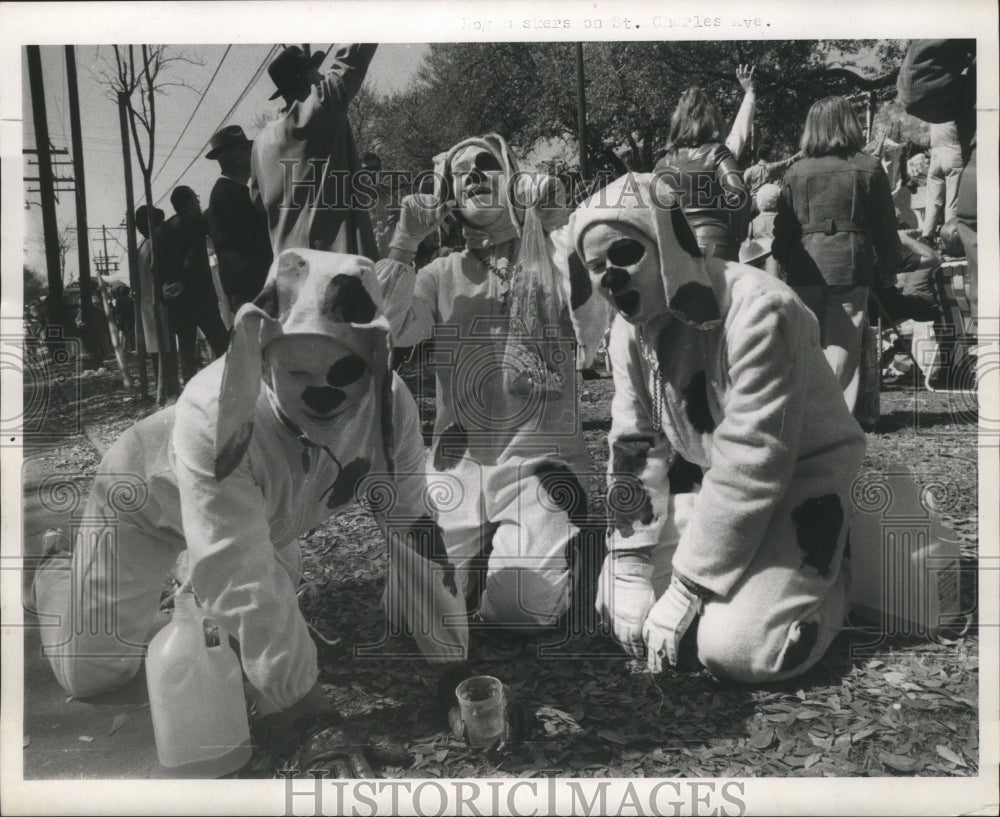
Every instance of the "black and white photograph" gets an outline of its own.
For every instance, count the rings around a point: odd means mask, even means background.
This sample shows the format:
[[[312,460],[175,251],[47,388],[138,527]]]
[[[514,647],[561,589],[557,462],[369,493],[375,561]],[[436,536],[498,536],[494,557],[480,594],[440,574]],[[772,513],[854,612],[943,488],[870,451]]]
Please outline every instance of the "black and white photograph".
[[[979,0],[831,4],[805,12],[794,3],[332,2],[4,3],[0,8],[2,204],[2,702],[0,806],[5,814],[996,814],[1000,804],[1000,295],[998,236],[998,8]]]

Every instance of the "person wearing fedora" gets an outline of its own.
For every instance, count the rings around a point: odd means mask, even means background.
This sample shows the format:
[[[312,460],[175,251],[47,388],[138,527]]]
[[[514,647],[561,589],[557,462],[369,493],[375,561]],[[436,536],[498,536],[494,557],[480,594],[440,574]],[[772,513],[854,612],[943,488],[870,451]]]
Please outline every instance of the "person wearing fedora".
[[[273,253],[294,247],[360,254],[376,261],[380,257],[367,208],[355,193],[353,181],[361,166],[347,114],[348,106],[362,83],[377,46],[373,44],[347,44],[336,47],[331,66],[323,75],[318,70],[325,56],[321,51],[308,56],[295,46],[286,47],[268,66],[269,75],[277,88],[271,99],[281,97],[286,104],[282,117],[266,125],[253,142],[250,196],[262,205],[267,215]]]
[[[385,534],[389,552],[387,606],[404,616],[425,659],[449,667],[464,656],[468,635],[462,626],[448,626],[456,593],[448,566],[437,552],[423,476],[423,448],[418,409],[404,383],[392,372],[389,330],[372,262],[359,256],[288,249],[276,259],[260,297],[237,312],[229,353],[197,374],[176,403],[133,425],[116,441],[99,465],[84,516],[70,534],[57,528],[45,535],[46,553],[33,582],[34,601],[39,614],[52,616],[53,626],[43,628],[44,651],[62,688],[76,697],[90,697],[121,687],[141,669],[144,647],[155,631],[164,579],[172,572],[185,590],[190,588],[206,613],[237,641],[248,692],[261,718],[254,725],[255,742],[282,754],[312,741],[328,750],[339,741],[362,754],[366,741],[342,724],[324,735],[309,734],[337,719],[320,683],[316,648],[297,600],[302,558],[298,539],[339,511],[365,501]],[[400,582],[412,590],[412,598],[439,598],[445,608],[434,620],[415,620],[411,596],[401,597]]]
[[[242,304],[252,301],[263,287],[273,258],[268,233],[266,214],[251,201],[248,183],[250,175],[250,161],[253,142],[247,138],[242,128],[237,125],[228,125],[216,132],[211,139],[211,148],[205,157],[219,162],[221,174],[211,190],[208,214],[209,232],[218,261],[221,283],[231,311],[235,314]]]

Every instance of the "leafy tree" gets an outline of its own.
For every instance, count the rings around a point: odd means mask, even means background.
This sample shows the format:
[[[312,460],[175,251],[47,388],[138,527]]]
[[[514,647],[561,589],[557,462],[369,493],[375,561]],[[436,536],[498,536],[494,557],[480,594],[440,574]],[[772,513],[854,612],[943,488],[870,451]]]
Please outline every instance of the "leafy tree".
[[[705,88],[715,100],[724,118],[732,120],[744,93],[734,77],[738,64],[756,64],[758,106],[755,120],[759,141],[766,140],[779,152],[793,153],[809,106],[822,96],[872,90],[882,99],[894,94],[894,72],[904,51],[901,41],[847,40],[816,41],[784,40],[778,41],[596,42],[583,45],[587,103],[587,157],[593,171],[650,170],[666,142],[670,118],[681,92],[692,84]],[[378,139],[384,167],[407,169],[428,168],[432,156],[467,136],[490,131],[501,132],[522,155],[542,140],[563,140],[575,144],[577,136],[576,77],[573,43],[447,43],[431,45],[414,82],[406,90],[370,101],[367,127],[372,139]]]
[[[48,286],[45,276],[37,270],[24,264],[23,269],[24,282],[23,280],[23,303],[26,305],[43,297],[47,294]]]

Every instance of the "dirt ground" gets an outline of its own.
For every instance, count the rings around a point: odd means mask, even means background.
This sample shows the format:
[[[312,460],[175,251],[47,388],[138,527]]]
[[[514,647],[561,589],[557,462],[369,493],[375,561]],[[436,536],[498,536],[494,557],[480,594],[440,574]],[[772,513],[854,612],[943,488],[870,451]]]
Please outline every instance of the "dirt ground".
[[[975,776],[978,772],[978,633],[976,616],[977,542],[978,538],[976,416],[969,396],[930,393],[911,377],[883,385],[881,421],[869,438],[864,473],[877,474],[906,466],[935,491],[943,519],[958,533],[962,552],[961,594],[965,625],[933,640],[852,621],[819,665],[794,681],[762,688],[721,683],[706,672],[668,672],[656,678],[624,656],[611,640],[596,632],[516,640],[481,631],[474,635],[471,661],[477,671],[498,676],[539,721],[532,739],[484,755],[456,739],[431,706],[433,676],[420,660],[384,655],[409,646],[394,640],[373,650],[381,655],[359,655],[357,649],[385,641],[380,599],[385,568],[385,545],[370,515],[361,508],[336,515],[304,539],[305,579],[300,591],[301,606],[317,637],[323,686],[337,706],[359,724],[404,740],[415,757],[412,766],[384,768],[385,777],[680,776]],[[40,472],[60,474],[85,490],[102,453],[129,424],[157,409],[123,388],[116,371],[84,377],[68,366],[47,369],[47,381],[26,378],[26,408],[44,390],[44,406],[26,414],[25,458]],[[588,489],[593,514],[601,515],[612,383],[604,371],[602,380],[577,380],[584,432],[595,474]],[[420,406],[426,441],[433,422],[433,381],[408,364],[402,371]],[[271,777],[282,764],[259,750],[242,777]],[[49,776],[39,766],[26,736],[25,776]],[[26,687],[26,711],[52,703],[36,699]],[[102,776],[85,764],[68,776]],[[108,744],[129,731],[102,736]]]

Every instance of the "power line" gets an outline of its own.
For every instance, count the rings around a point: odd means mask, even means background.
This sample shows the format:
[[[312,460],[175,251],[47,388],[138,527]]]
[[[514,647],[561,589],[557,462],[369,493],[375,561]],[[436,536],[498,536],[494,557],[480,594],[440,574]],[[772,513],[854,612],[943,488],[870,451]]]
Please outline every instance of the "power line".
[[[213,130],[214,134],[228,119],[240,104],[260,78],[277,46],[272,46],[256,71],[233,105]],[[170,192],[180,181],[201,155],[205,148],[210,145],[210,138],[176,179],[156,201],[154,205],[158,205],[168,196]]]
[[[151,183],[151,187],[156,181],[169,162],[183,137],[186,133],[199,109],[204,101],[222,66],[233,45],[228,45],[205,89],[202,93],[197,103],[185,125],[170,151],[167,157],[161,165],[159,170]]]

